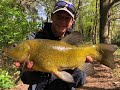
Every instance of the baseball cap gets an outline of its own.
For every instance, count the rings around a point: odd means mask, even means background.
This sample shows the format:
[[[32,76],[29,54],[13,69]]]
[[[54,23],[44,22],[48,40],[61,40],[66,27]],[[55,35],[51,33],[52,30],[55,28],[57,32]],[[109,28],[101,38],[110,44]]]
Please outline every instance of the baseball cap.
[[[65,1],[58,1],[55,5],[54,9],[53,10],[53,14],[59,11],[64,10],[65,11],[73,17],[71,18],[75,18],[76,10],[74,6],[71,2]]]

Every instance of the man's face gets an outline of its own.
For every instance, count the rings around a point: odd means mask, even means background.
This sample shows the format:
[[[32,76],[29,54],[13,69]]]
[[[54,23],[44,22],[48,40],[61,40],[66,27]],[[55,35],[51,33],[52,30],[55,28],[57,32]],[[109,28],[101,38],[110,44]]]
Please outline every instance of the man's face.
[[[63,32],[68,28],[70,28],[73,23],[73,18],[65,11],[59,11],[55,13],[52,17],[53,24],[54,28],[57,32]]]

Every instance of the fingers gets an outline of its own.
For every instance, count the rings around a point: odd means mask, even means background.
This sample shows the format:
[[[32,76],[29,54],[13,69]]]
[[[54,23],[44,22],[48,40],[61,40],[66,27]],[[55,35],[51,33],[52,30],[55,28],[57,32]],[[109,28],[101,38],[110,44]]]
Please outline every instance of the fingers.
[[[89,63],[93,62],[93,58],[89,56],[86,57],[86,62],[91,62]]]
[[[25,70],[32,69],[33,65],[33,61],[27,61],[25,66]],[[18,68],[20,68],[21,64],[20,62],[15,62],[14,65]]]
[[[31,69],[33,65],[33,61],[28,61],[27,64],[27,68]]]
[[[18,69],[20,67],[20,63],[19,62],[15,62],[14,64]]]

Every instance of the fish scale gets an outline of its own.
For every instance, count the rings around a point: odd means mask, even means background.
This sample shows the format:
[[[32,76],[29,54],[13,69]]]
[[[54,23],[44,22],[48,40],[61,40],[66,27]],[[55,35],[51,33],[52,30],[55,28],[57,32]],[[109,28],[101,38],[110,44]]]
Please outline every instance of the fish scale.
[[[105,62],[105,63],[110,60],[113,60],[113,57],[111,57],[115,51],[116,51],[117,47],[116,45],[103,44],[89,45],[81,44],[83,45],[70,45],[70,44],[63,41],[59,41],[44,39],[34,39],[30,40],[27,40],[23,41],[15,46],[14,47],[12,46],[4,50],[7,50],[5,51],[8,56],[11,57],[17,61],[24,63],[26,60],[26,57],[28,57],[28,58],[27,59],[33,61],[34,63],[33,67],[31,67],[35,70],[45,72],[52,73],[59,78],[67,82],[74,82],[72,75],[67,72],[63,71],[66,69],[70,69],[77,68],[77,67],[82,68],[86,60],[86,57],[89,56],[93,58],[95,60],[99,62]],[[108,58],[109,57],[111,58]]]

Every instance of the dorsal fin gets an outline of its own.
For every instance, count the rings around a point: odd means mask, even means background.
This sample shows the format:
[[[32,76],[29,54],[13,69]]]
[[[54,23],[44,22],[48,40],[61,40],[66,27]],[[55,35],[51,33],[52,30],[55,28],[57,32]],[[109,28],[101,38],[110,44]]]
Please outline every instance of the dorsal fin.
[[[78,46],[83,43],[83,36],[79,33],[81,32],[76,31],[72,32],[72,33],[68,35],[61,39],[63,40],[60,41],[63,41],[72,45],[74,45]]]

